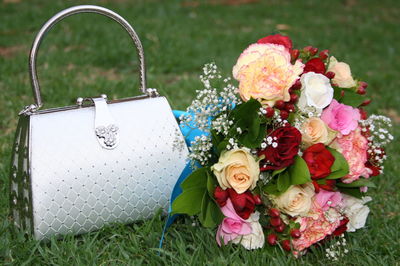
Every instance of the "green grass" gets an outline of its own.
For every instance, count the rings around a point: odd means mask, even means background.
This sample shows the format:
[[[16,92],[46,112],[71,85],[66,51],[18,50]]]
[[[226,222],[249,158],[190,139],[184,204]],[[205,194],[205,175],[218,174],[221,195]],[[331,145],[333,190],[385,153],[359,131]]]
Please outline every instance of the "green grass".
[[[238,56],[247,45],[272,32],[284,28],[283,32],[289,34],[297,47],[311,45],[330,50],[338,59],[350,63],[354,74],[371,84],[368,89],[373,101],[368,110],[375,113],[390,114],[395,120],[394,134],[399,137],[400,85],[398,75],[400,67],[400,5],[397,0],[365,1],[358,0],[338,1],[310,1],[270,0],[244,5],[209,4],[228,1],[200,1],[201,5],[186,5],[176,1],[110,1],[84,1],[101,5],[117,11],[134,26],[144,45],[148,68],[148,86],[158,88],[160,92],[168,97],[173,108],[185,108],[201,85],[198,78],[204,63],[215,61],[225,73],[229,73]],[[249,252],[238,246],[216,247],[214,231],[192,226],[190,220],[180,219],[167,233],[164,247],[159,257],[157,247],[164,220],[159,214],[153,220],[105,228],[97,232],[75,237],[71,236],[45,243],[25,239],[21,236],[11,238],[8,216],[8,178],[11,149],[18,113],[22,107],[33,102],[27,68],[27,55],[35,34],[46,20],[61,9],[85,2],[75,0],[71,1],[15,1],[5,0],[0,3],[0,234],[0,264],[114,265],[143,263],[155,265],[171,264],[196,265],[207,264],[223,265],[250,264],[283,265],[290,264],[335,265],[332,261],[326,259],[322,248],[316,249],[297,260],[276,248]],[[42,45],[38,63],[45,108],[73,104],[78,96],[91,96],[105,93],[115,98],[138,94],[137,66],[134,50],[128,37],[118,25],[101,16],[91,15],[77,15],[54,27]],[[370,205],[371,211],[366,228],[347,236],[350,253],[337,265],[400,265],[400,217],[399,170],[400,149],[396,138],[388,150],[389,155],[384,175],[378,178],[378,187],[371,192],[374,201]]]

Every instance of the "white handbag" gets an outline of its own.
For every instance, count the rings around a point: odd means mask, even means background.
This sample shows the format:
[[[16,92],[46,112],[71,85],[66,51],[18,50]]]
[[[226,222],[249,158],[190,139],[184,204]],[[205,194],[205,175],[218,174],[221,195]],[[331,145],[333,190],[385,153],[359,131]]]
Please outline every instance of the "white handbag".
[[[29,59],[30,75],[36,103],[26,107],[20,114],[13,150],[12,165],[10,175],[10,204],[11,214],[17,226],[27,232],[33,233],[35,239],[46,239],[53,235],[78,234],[94,230],[108,223],[128,223],[136,220],[149,218],[160,208],[167,210],[170,194],[177,179],[185,166],[188,153],[183,137],[166,99],[159,96],[156,90],[146,88],[145,65],[143,50],[139,38],[127,21],[113,11],[97,6],[76,6],[60,12],[50,19],[40,30],[33,43]],[[42,103],[36,69],[36,56],[43,37],[52,26],[65,17],[81,12],[88,12],[102,14],[116,21],[126,29],[136,46],[140,64],[140,80],[142,96],[116,100],[107,100],[105,95],[92,98],[78,98],[77,105],[52,109],[40,110]]]

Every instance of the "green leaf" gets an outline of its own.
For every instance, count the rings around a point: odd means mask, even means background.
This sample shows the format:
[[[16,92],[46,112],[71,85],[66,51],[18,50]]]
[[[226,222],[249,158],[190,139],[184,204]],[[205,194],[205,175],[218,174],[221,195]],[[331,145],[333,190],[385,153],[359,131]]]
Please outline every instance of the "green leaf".
[[[282,193],[278,190],[276,182],[271,181],[271,182],[266,185],[263,186],[262,189],[264,193],[272,195],[276,195],[276,196],[281,194]]]
[[[330,175],[325,178],[327,179],[337,179],[346,176],[349,172],[349,166],[346,160],[343,155],[334,149],[330,148],[327,147],[327,148],[335,158],[334,164],[332,165],[331,169],[331,173]]]
[[[282,172],[287,168],[285,166],[284,168],[276,170],[275,169],[272,173],[272,177],[276,176],[276,175],[281,173]]]
[[[285,171],[281,173],[280,173],[277,180],[277,187],[278,191],[283,192],[285,192],[291,185],[291,177],[289,173],[289,171]]]
[[[358,198],[362,198],[363,194],[360,192],[359,188],[339,188],[340,191],[351,196]]]
[[[216,182],[214,181],[216,181],[212,173],[208,172],[207,173],[207,189],[208,193],[211,198],[214,198],[214,191],[216,186]]]
[[[339,102],[340,102],[342,97],[341,94],[342,89],[338,87],[334,87],[334,99],[335,99]]]
[[[361,105],[364,101],[365,100],[365,96],[358,94],[355,92],[349,89],[343,89],[344,93],[344,95],[341,99],[340,101],[341,103],[355,107],[357,107]]]
[[[293,185],[298,185],[307,183],[312,181],[311,180],[310,173],[307,165],[303,158],[297,155],[294,160],[294,164],[289,167],[288,168],[289,173],[290,177],[290,183]]]
[[[201,188],[205,191],[207,184],[207,180],[209,169],[208,167],[205,167],[197,169],[192,173],[182,182],[181,187],[184,191],[185,190],[192,188]]]
[[[186,189],[173,201],[172,206],[172,213],[175,214],[182,214],[193,215],[197,214],[201,211],[202,203],[202,199],[206,191],[205,188],[189,188],[191,189]]]
[[[199,216],[200,221],[204,227],[214,227],[219,224],[220,224],[224,216],[223,215],[220,209],[214,201],[209,197],[208,193],[204,193],[203,198],[201,202],[201,212]]]
[[[357,188],[365,186],[367,187],[371,187],[375,188],[377,186],[371,181],[373,180],[365,179],[359,179],[351,183],[337,183],[336,186],[343,188]]]

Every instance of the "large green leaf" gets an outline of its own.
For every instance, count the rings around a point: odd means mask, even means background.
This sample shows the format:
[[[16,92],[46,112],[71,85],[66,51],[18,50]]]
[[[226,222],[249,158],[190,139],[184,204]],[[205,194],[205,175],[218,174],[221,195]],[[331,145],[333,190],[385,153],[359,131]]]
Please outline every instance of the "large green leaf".
[[[341,89],[344,91],[344,95],[340,100],[341,103],[351,106],[356,107],[360,106],[365,100],[366,99],[365,96],[358,94],[355,92],[349,89]]]
[[[277,183],[277,187],[278,191],[283,192],[287,190],[291,185],[291,177],[289,173],[289,171],[284,171],[278,175]]]
[[[346,176],[349,172],[349,166],[346,160],[343,155],[334,149],[330,148],[327,148],[335,158],[334,164],[332,165],[331,170],[331,174],[326,177],[326,179],[337,179]]]
[[[207,185],[207,180],[209,169],[208,167],[205,167],[197,169],[193,172],[182,182],[181,187],[184,190],[191,188],[203,188],[203,190],[205,190]]]
[[[173,201],[172,206],[172,213],[175,214],[182,214],[193,215],[197,214],[201,211],[202,207],[202,200],[205,193],[207,192],[205,187],[201,188],[192,188],[186,189]]]
[[[343,188],[357,188],[365,186],[368,187],[376,187],[376,185],[371,181],[373,180],[363,178],[361,179],[359,179],[351,183],[337,183],[336,186]]]
[[[220,209],[217,205],[210,197],[208,193],[204,193],[203,198],[201,201],[201,212],[199,216],[200,221],[204,227],[214,227],[219,224],[220,224],[224,216],[223,215]]]
[[[272,173],[272,177],[277,176],[275,175],[279,174],[285,170],[286,170],[286,167],[276,170],[275,169]]]
[[[362,198],[363,194],[360,192],[359,188],[339,188],[340,192],[344,193],[357,198]]]
[[[298,185],[307,183],[312,181],[311,180],[310,173],[307,165],[303,158],[299,157],[301,156],[296,155],[294,162],[288,169],[290,177],[290,183],[293,185]]]

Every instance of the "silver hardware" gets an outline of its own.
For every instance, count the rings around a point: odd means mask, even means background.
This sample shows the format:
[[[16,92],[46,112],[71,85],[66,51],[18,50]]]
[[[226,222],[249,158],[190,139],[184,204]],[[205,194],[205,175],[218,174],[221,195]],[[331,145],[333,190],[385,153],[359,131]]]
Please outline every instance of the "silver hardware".
[[[100,97],[94,98],[89,98],[95,105],[95,133],[98,140],[101,146],[106,149],[114,149],[118,144],[118,140],[119,140],[118,136],[119,130],[118,126],[113,122],[115,121],[110,112],[107,103],[107,97],[104,93]]]
[[[117,136],[119,128],[116,125],[112,124],[110,125],[106,126],[108,127],[102,126],[96,127],[95,131],[96,135],[105,146],[110,149],[115,148],[115,147],[117,144]]]
[[[78,97],[76,101],[76,103],[78,106],[82,106],[84,99],[82,97]]]
[[[158,97],[159,95],[159,94],[157,90],[157,89],[152,88],[148,88],[146,91],[146,94],[150,97]]]
[[[146,87],[146,81],[145,60],[143,48],[140,40],[134,29],[132,27],[126,20],[116,13],[108,9],[102,7],[91,5],[81,5],[79,6],[75,6],[64,10],[58,13],[44,24],[37,35],[32,45],[29,57],[29,68],[30,78],[36,105],[36,109],[29,110],[29,112],[34,112],[42,107],[43,104],[41,96],[40,87],[38,79],[36,65],[38,50],[43,39],[46,34],[56,23],[69,16],[80,13],[95,13],[103,15],[110,18],[120,24],[129,34],[136,47],[140,65],[139,77],[140,79],[140,89],[143,94],[147,94]]]
[[[24,109],[19,112],[19,115],[30,115],[38,110],[38,106],[34,104],[31,104],[31,105],[24,107]]]

